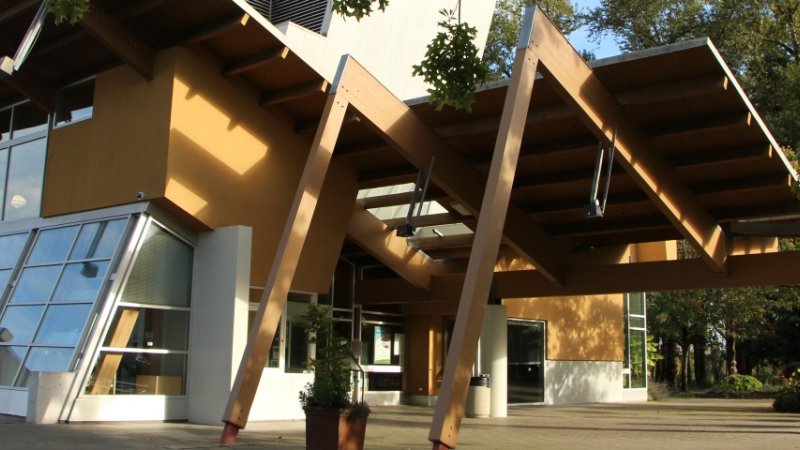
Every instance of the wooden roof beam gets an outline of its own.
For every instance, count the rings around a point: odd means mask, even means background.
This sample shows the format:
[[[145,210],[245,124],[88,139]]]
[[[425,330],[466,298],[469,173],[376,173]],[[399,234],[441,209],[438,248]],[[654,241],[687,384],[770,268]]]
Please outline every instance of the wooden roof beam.
[[[361,198],[356,201],[362,208],[367,209],[383,207],[388,207],[405,205],[409,205],[413,194],[412,191],[399,193],[389,194]],[[432,187],[427,191],[425,201],[433,201],[447,198],[445,192],[440,189]]]
[[[458,215],[450,213],[441,213],[437,214],[422,215],[414,219],[416,227],[422,227],[442,225],[457,223],[460,223],[464,218]],[[400,225],[404,224],[406,221],[406,216],[392,219],[382,220],[384,224],[393,229]]]
[[[175,42],[175,44],[187,45],[199,43],[246,26],[250,19],[249,15],[245,13],[207,24],[194,30],[189,34],[179,37]]]
[[[231,76],[250,71],[268,64],[274,61],[278,61],[286,59],[290,52],[289,47],[281,46],[276,48],[272,49],[226,64],[221,73],[226,76]],[[314,123],[315,127],[319,125],[319,118]]]
[[[90,7],[81,20],[81,26],[119,58],[147,80],[152,80],[155,56],[155,52],[152,48],[126,28],[116,19],[99,6],[98,2],[92,2]]]
[[[262,106],[281,104],[318,94],[322,94],[326,93],[330,86],[326,80],[321,80],[302,84],[271,92],[263,95],[260,102]]]
[[[708,77],[671,83],[667,83],[623,92],[616,94],[616,98],[620,105],[624,106],[641,105],[650,105],[682,98],[706,95],[711,93],[727,91],[729,86],[729,79],[724,75],[714,75]]]
[[[486,177],[477,172],[466,160],[432,129],[419,119],[407,105],[395,97],[374,77],[353,59],[349,58],[341,80],[341,88],[352,105],[365,119],[373,124],[376,132],[418,168],[427,168],[435,155],[436,159],[432,174],[432,181],[463,206],[473,215],[478,216]],[[504,235],[518,252],[535,265],[554,282],[559,282],[566,263],[564,252],[542,227],[531,220],[523,210],[513,203],[508,206]]]
[[[296,122],[294,129],[295,132],[300,134],[309,132],[313,132],[317,127],[319,123],[320,118],[312,118],[314,119],[301,120]],[[345,118],[345,125],[357,123],[361,123],[361,117],[353,111],[349,111]]]
[[[11,77],[0,77],[4,81],[24,96],[49,113],[53,113],[55,109],[56,92],[56,88],[46,80],[35,73],[28,67],[23,67],[20,72],[15,72]]]
[[[526,10],[525,34],[529,36],[529,46],[540,61],[540,71],[565,100],[574,107],[581,120],[608,145],[616,132],[617,160],[678,230],[698,251],[712,270],[719,273],[726,272],[727,249],[725,232],[708,212],[700,204],[688,188],[681,183],[674,170],[653,148],[647,137],[625,113],[621,106],[555,26],[537,6]]]
[[[369,139],[371,140],[357,141],[337,146],[335,154],[336,157],[347,158],[352,158],[366,156],[373,156],[393,149],[387,142],[381,139]]]
[[[0,15],[0,24],[4,24],[24,14],[29,10],[40,5],[43,0],[28,0],[20,3],[8,9],[1,14]]]

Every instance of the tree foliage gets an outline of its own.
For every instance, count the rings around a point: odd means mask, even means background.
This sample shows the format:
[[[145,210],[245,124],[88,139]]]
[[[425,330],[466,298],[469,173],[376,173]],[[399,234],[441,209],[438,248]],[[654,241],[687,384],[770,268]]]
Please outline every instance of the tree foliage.
[[[510,77],[525,7],[535,2],[531,0],[497,0],[496,6],[484,53],[483,59],[489,69],[489,79],[498,79]],[[568,0],[543,0],[535,3],[542,8],[565,35],[576,30],[580,25],[580,18],[574,5]]]
[[[373,7],[376,6],[377,10],[384,11],[389,4],[389,0],[333,0],[332,5],[332,11],[346,17],[355,17],[357,21],[366,16],[369,16],[373,11]]]
[[[431,103],[440,111],[446,105],[469,112],[474,101],[475,86],[486,81],[487,70],[478,56],[478,49],[474,43],[477,30],[466,23],[456,19],[456,10],[443,10],[439,12],[446,18],[438,23],[442,29],[427,47],[425,57],[421,63],[413,66],[413,74],[422,76],[425,82],[432,86],[428,91]]]
[[[56,25],[65,22],[73,25],[78,22],[89,9],[90,0],[47,0],[47,8],[48,12],[54,15]]]

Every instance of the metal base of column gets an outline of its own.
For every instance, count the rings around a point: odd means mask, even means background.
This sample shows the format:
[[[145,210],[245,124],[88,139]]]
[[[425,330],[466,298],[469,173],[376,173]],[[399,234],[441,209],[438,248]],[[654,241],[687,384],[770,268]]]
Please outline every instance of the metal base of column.
[[[220,438],[219,445],[232,445],[236,443],[238,436],[239,430],[242,428],[232,423],[225,423],[223,431]]]
[[[432,450],[451,450],[454,448],[447,445],[438,441],[433,441],[432,440],[433,444]]]

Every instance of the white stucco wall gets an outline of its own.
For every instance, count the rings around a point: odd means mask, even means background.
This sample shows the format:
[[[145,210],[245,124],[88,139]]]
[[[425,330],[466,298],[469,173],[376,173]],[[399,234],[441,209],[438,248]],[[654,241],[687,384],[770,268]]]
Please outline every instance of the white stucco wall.
[[[554,404],[588,403],[597,402],[619,402],[623,400],[622,377],[622,362],[586,361],[558,361],[546,360],[545,365],[545,404]]]
[[[345,19],[338,15],[330,15],[327,27],[323,26],[324,36],[292,23],[281,23],[278,27],[285,35],[288,41],[304,58],[313,60],[326,78],[332,81],[342,54],[350,54],[363,65],[392,92],[403,100],[427,95],[426,87],[421,78],[412,76],[412,65],[422,62],[427,45],[437,33],[437,23],[444,18],[438,13],[442,9],[453,9],[458,2],[454,0],[404,0],[391,2],[384,12],[377,11],[359,21],[352,18]],[[461,20],[477,28],[476,43],[482,55],[488,33],[496,0],[462,0]]]

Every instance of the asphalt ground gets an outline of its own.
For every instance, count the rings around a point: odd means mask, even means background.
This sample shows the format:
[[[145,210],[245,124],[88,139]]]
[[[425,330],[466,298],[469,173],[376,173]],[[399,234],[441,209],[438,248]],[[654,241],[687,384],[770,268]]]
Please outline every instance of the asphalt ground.
[[[800,449],[800,414],[774,413],[769,400],[670,399],[646,404],[602,404],[510,407],[508,418],[463,419],[458,449],[471,450],[508,449],[647,449]],[[184,423],[78,423],[52,425],[29,425],[19,418],[0,416],[0,449],[67,449],[74,450],[173,449],[195,449],[220,448],[217,443],[222,427]],[[366,449],[431,449],[427,437],[433,412],[433,408],[408,406],[374,407],[367,426]],[[254,422],[242,431],[233,449],[304,449],[304,421]]]

